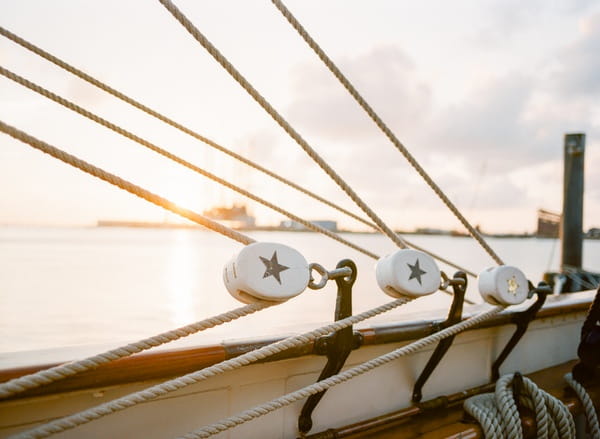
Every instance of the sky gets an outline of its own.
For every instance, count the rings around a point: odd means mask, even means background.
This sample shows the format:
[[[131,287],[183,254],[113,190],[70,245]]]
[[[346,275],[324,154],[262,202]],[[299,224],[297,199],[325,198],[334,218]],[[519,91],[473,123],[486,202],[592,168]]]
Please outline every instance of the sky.
[[[490,232],[535,231],[537,209],[562,210],[563,134],[583,131],[586,135],[584,230],[600,224],[600,139],[600,3],[586,0],[402,1],[287,1],[286,5],[472,224]],[[1,26],[165,115],[358,214],[360,210],[175,20],[158,1],[105,2],[4,0],[0,5]],[[460,225],[269,1],[175,1],[179,8],[391,227],[404,230],[426,227],[460,230]],[[1,76],[0,81],[0,120],[198,212],[220,204],[246,203],[260,224],[277,224],[283,217],[203,178]],[[0,224],[88,225],[100,220],[177,221],[159,208],[59,162],[4,134],[0,136]],[[336,219],[341,227],[359,230],[365,227],[134,109],[0,36],[0,65],[146,139],[307,219]]]

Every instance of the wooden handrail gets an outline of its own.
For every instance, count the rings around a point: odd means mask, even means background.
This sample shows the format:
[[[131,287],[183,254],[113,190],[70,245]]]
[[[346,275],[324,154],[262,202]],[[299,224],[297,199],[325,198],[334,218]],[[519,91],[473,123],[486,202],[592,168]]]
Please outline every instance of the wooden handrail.
[[[183,348],[165,351],[143,353],[109,363],[53,384],[21,393],[10,398],[15,399],[37,395],[58,393],[89,388],[104,387],[118,384],[166,378],[185,374],[237,356],[282,339],[281,337],[236,343],[225,343],[217,345],[189,348]],[[413,340],[427,336],[437,331],[442,319],[425,321],[409,322],[381,325],[360,330],[364,338],[363,346],[376,345]],[[564,305],[551,303],[539,312],[536,319],[547,318],[562,315],[584,312],[588,309],[593,297],[591,296],[583,300],[578,300]],[[0,382],[38,371],[57,364],[47,364],[27,367],[0,370]],[[299,348],[286,351],[263,361],[274,361],[304,356],[313,354],[313,342]],[[495,316],[480,327],[493,327],[510,323],[513,312],[508,311]]]

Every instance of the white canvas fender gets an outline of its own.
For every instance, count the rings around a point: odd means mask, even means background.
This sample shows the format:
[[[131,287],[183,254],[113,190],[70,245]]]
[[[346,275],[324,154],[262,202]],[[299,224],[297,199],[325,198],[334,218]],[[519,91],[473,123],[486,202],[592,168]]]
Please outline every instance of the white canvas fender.
[[[404,296],[413,297],[419,297],[433,293],[439,289],[441,282],[441,273],[436,263],[431,256],[422,252],[410,249],[402,249],[380,259],[376,266],[376,277],[379,287],[387,294],[396,298]]]
[[[244,303],[250,303],[260,300],[283,302],[303,292],[309,284],[310,274],[307,261],[299,252],[292,248],[279,243],[257,242],[246,246],[227,263],[223,270],[223,279],[228,292],[235,298]]]
[[[508,306],[522,303],[527,298],[529,290],[528,282],[523,272],[517,268],[512,266],[502,265],[503,266],[492,267],[485,270],[478,276],[478,285],[480,294],[485,301],[492,304]]]

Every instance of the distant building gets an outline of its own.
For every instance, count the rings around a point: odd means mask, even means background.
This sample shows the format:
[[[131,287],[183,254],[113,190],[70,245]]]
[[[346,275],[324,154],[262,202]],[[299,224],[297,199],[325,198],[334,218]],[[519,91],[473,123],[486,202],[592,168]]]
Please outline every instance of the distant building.
[[[426,227],[428,228],[417,228],[416,231],[417,234],[430,235],[451,235],[452,233],[451,231],[442,229],[432,228]]]
[[[543,209],[538,209],[538,217],[537,236],[539,237],[558,238],[560,229],[561,215],[556,213],[551,212]]]
[[[248,213],[245,205],[235,205],[231,207],[217,206],[203,212],[206,217],[217,220],[226,221],[229,226],[236,228],[246,229],[255,227],[255,218]]]
[[[338,231],[337,226],[337,222],[330,220],[311,220],[310,222],[319,226],[327,230],[334,232]],[[280,226],[282,229],[295,230],[306,230],[306,228],[301,224],[295,221],[289,220],[285,220],[280,222]]]
[[[600,239],[600,228],[590,228],[586,234],[586,238],[595,239]]]

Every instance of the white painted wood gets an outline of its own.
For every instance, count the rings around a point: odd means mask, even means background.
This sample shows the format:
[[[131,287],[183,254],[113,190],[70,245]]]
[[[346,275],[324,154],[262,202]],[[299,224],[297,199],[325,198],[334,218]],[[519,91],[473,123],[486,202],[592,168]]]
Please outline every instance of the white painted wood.
[[[105,437],[118,438],[144,437],[149,438],[163,438],[174,437],[226,417],[314,382],[325,362],[323,357],[307,356],[270,363],[252,365],[188,387],[158,400],[143,404],[57,436],[57,438]],[[410,406],[412,386],[434,347],[407,358],[403,358],[328,391],[314,413],[314,431],[343,425]],[[424,399],[455,392],[487,383],[492,363],[514,330],[513,324],[500,327],[477,330],[459,335],[448,353],[425,386]],[[517,370],[527,373],[575,359],[580,328],[585,313],[579,312],[533,321],[522,341],[508,358],[501,371],[506,374]],[[5,402],[0,405],[0,437],[34,426],[40,422],[87,408],[154,384],[154,382],[145,382],[99,389],[80,391]],[[297,403],[218,436],[222,438],[296,438],[297,418],[303,403]],[[406,343],[369,346],[353,352],[347,361],[347,368],[390,351]]]

